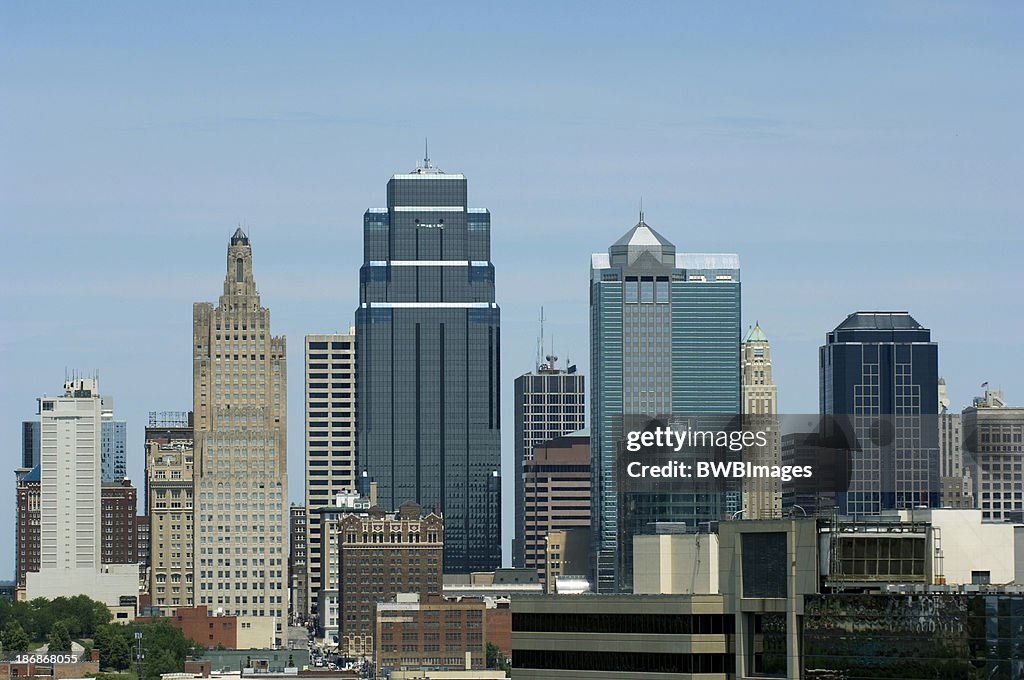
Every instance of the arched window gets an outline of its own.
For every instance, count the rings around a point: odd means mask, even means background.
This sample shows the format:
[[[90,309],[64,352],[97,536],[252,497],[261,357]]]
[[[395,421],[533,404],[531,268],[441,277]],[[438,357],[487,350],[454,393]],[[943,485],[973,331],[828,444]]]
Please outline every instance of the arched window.
[[[236,259],[236,282],[243,282],[244,266],[243,262],[243,258],[240,257]]]

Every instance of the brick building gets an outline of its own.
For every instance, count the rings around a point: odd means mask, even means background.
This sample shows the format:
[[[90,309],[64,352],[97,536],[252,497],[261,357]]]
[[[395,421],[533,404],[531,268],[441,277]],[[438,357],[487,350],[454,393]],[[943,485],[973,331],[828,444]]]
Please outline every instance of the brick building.
[[[39,571],[40,565],[40,471],[38,466],[18,476],[16,492],[17,497],[16,540],[16,584],[18,588],[25,588],[26,573]]]
[[[102,532],[101,537],[101,562],[105,564],[138,564],[138,556],[136,516],[137,502],[137,490],[127,478],[118,483],[103,483],[101,493]]]
[[[182,631],[183,636],[208,649],[212,649],[221,646],[227,650],[269,648],[275,635],[273,621],[264,617],[221,615],[209,612],[207,606],[202,605],[194,607],[177,607],[173,615],[165,619],[175,628]],[[140,617],[136,620],[141,623],[153,622],[153,617]]]
[[[339,552],[339,573],[347,575],[339,583],[339,650],[353,657],[370,657],[373,651],[375,604],[393,599],[399,593],[415,593],[425,598],[442,595],[442,552],[444,533],[442,517],[432,512],[422,517],[420,505],[406,501],[395,513],[388,513],[378,506],[373,507],[364,515],[347,515],[340,520],[338,530]]]
[[[482,598],[463,598],[451,600],[431,596],[421,600],[417,594],[401,593],[392,602],[381,602],[377,605],[376,628],[377,643],[376,666],[378,674],[385,677],[393,671],[427,668],[447,670],[483,670],[486,666],[486,649],[485,628],[486,604]]]

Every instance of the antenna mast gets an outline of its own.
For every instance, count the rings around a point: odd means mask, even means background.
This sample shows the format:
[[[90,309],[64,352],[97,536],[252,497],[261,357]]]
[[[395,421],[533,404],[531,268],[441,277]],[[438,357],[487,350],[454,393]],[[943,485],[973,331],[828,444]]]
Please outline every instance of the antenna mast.
[[[538,371],[542,369],[543,366],[541,361],[543,353],[544,339],[544,309],[542,305],[540,309],[539,326],[539,335],[537,343],[535,364]]]

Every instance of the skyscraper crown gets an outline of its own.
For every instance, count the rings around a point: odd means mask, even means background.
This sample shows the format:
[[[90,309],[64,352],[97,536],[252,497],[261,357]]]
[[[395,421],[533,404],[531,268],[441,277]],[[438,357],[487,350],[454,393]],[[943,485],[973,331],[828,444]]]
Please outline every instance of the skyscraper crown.
[[[628,231],[609,248],[609,255],[613,266],[632,266],[645,257],[652,257],[659,263],[670,267],[674,266],[675,256],[675,245],[647,225],[641,211],[639,221],[633,228]]]

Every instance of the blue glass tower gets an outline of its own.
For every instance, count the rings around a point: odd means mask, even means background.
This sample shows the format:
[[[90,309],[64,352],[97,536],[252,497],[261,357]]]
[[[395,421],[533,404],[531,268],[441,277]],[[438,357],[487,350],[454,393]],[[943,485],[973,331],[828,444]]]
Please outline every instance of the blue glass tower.
[[[859,447],[852,455],[851,477],[847,493],[838,493],[836,499],[839,512],[851,516],[876,514],[882,511],[921,505],[938,506],[940,499],[938,436],[938,385],[937,344],[931,341],[930,332],[906,312],[855,312],[826,335],[826,344],[819,348],[821,413],[851,416]]]
[[[357,372],[357,465],[378,487],[378,503],[391,511],[407,500],[444,515],[444,569],[447,574],[491,570],[501,565],[500,502],[500,318],[494,292],[494,268],[490,261],[490,215],[487,210],[467,208],[467,179],[461,174],[444,173],[426,161],[411,173],[393,175],[387,186],[387,209],[369,209],[364,216],[364,262],[360,272],[360,305],[356,312]]]
[[[104,420],[101,423],[101,477],[103,483],[119,483],[127,476],[126,431],[126,421]]]
[[[722,494],[678,493],[630,497],[629,517],[622,514],[625,504],[616,482],[616,446],[622,435],[623,416],[636,415],[732,416],[740,412],[740,277],[738,256],[731,254],[677,254],[675,246],[644,223],[642,212],[639,223],[612,245],[607,253],[594,253],[591,266],[592,460],[592,520],[596,585],[599,592],[613,592],[631,587],[632,534],[651,521],[684,522],[690,527],[721,518],[725,506]]]

